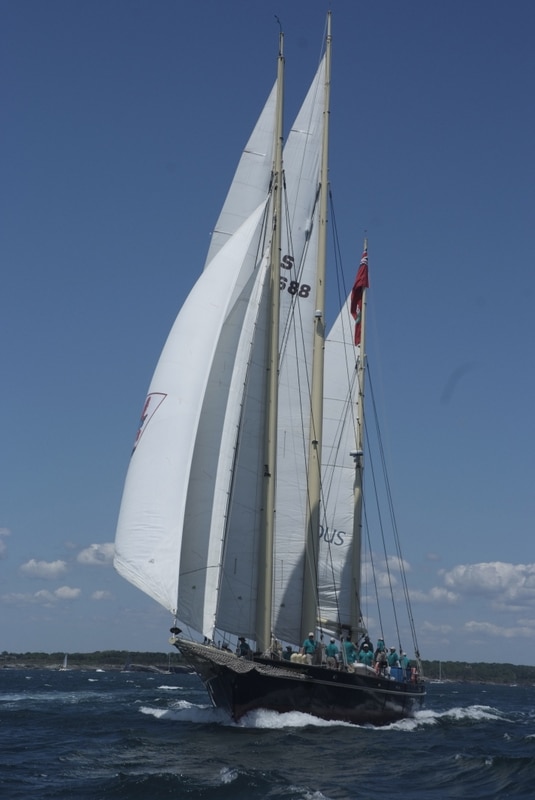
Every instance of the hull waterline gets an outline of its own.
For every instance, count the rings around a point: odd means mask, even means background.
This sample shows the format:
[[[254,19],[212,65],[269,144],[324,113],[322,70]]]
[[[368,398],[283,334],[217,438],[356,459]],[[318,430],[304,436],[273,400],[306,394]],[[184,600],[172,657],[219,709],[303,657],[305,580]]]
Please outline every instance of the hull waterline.
[[[310,665],[255,657],[251,660],[240,658],[227,651],[180,640],[175,643],[185,659],[202,680],[215,707],[225,709],[236,721],[252,710],[263,709],[284,713],[294,711],[310,714],[321,719],[359,724],[384,725],[411,716],[423,706],[426,688],[422,682],[395,680],[386,676],[377,676],[373,670],[362,666],[353,672]]]

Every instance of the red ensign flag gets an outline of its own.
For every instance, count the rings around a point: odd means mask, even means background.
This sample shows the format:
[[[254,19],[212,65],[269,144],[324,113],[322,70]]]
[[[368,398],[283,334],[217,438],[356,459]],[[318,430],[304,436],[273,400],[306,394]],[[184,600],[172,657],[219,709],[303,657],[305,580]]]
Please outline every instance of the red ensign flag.
[[[368,254],[366,248],[362,255],[359,267],[351,295],[351,299],[350,310],[352,315],[355,320],[355,335],[354,339],[355,345],[359,345],[361,337],[361,322],[362,300],[363,290],[369,286],[368,277]]]

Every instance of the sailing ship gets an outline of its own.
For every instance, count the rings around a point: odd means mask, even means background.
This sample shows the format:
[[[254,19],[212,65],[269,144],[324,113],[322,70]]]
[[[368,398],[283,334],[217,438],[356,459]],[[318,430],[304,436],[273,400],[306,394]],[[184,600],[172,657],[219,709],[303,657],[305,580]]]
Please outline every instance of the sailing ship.
[[[70,669],[68,666],[68,654],[65,654],[64,657],[63,661],[62,666],[59,667],[59,671],[70,671]]]
[[[363,561],[364,398],[367,272],[367,244],[352,293],[347,292],[328,336],[325,306],[331,29],[328,15],[324,53],[304,101],[283,147],[283,37],[280,33],[276,81],[240,159],[212,237],[204,268],[180,311],[158,362],[144,405],[127,474],[117,528],[114,564],[120,574],[167,609],[173,617],[171,642],[201,678],[214,704],[238,719],[252,710],[299,711],[330,720],[381,725],[409,715],[421,706],[426,693],[411,614],[408,618],[415,649],[411,669],[386,669],[348,660],[344,643],[338,663],[324,659],[323,638],[356,643],[369,632],[368,583],[361,581],[370,564]],[[318,643],[312,659],[297,652],[310,632]],[[236,645],[250,641],[250,651],[240,656]],[[380,620],[375,633],[384,638]]]

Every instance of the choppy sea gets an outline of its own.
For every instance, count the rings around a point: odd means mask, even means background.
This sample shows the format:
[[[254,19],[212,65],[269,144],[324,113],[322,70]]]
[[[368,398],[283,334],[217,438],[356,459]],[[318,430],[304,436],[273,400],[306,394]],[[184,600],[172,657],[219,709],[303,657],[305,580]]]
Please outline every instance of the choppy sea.
[[[255,800],[259,798],[305,800],[350,800],[400,797],[405,800],[535,798],[535,688],[527,687],[442,683],[430,684],[426,707],[414,718],[380,729],[322,722],[298,713],[282,715],[257,711],[237,724],[211,707],[202,686],[193,675],[87,671],[11,670],[0,670],[0,797],[4,800],[48,799],[69,800],[160,800],[175,798],[187,800]]]

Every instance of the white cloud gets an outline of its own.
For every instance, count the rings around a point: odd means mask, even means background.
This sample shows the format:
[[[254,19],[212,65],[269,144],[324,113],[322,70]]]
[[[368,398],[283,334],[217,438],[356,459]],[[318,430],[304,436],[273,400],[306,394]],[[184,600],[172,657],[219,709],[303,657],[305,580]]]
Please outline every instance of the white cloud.
[[[81,589],[77,588],[73,588],[68,586],[62,586],[55,590],[54,594],[58,599],[63,600],[68,600],[75,599],[79,597],[81,593]]]
[[[410,597],[413,602],[434,603],[440,604],[444,603],[451,604],[457,603],[459,599],[459,594],[448,590],[442,587],[434,587],[427,592],[416,590],[410,592]]]
[[[421,628],[422,632],[439,633],[445,635],[451,633],[453,630],[453,626],[446,624],[435,624],[427,621],[422,624]]]
[[[32,595],[28,595],[30,602],[38,602],[47,605],[53,604],[55,602],[56,598],[54,593],[48,590],[39,590]]]
[[[445,585],[451,589],[459,592],[490,597],[494,605],[500,605],[510,610],[512,604],[519,604],[517,608],[535,603],[535,564],[514,564],[503,562],[490,562],[484,563],[458,565],[451,570],[442,572]]]
[[[470,621],[464,624],[464,629],[471,634],[482,634],[486,636],[494,636],[509,639],[514,639],[518,637],[531,639],[534,635],[535,631],[534,627],[535,623],[515,627],[501,626],[488,622]]]
[[[104,590],[97,590],[92,593],[91,598],[94,600],[104,600],[111,599],[112,595],[110,591]]]
[[[111,563],[114,555],[114,543],[102,543],[100,544],[92,544],[80,552],[77,557],[78,562],[85,565],[106,565]]]
[[[394,570],[398,572],[404,571],[405,572],[410,572],[411,568],[410,564],[405,560],[398,557],[399,556],[389,555],[388,558],[388,567],[390,570]],[[383,564],[385,563],[383,560]]]
[[[406,573],[411,571],[411,567],[410,563],[394,555],[389,555],[386,560],[384,557],[375,557],[373,561],[366,561],[362,563],[363,582],[376,583],[379,589],[389,589],[399,585],[399,577],[402,570]]]
[[[79,597],[82,589],[63,586],[53,591],[47,590],[40,590],[34,593],[11,593],[3,595],[0,599],[3,603],[14,605],[21,605],[38,604],[46,606],[54,605],[59,601],[63,601],[75,599]]]
[[[53,562],[39,561],[35,559],[31,559],[23,565],[21,565],[20,570],[23,574],[29,577],[43,578],[51,580],[56,578],[67,570],[67,565],[65,561],[59,560]]]

